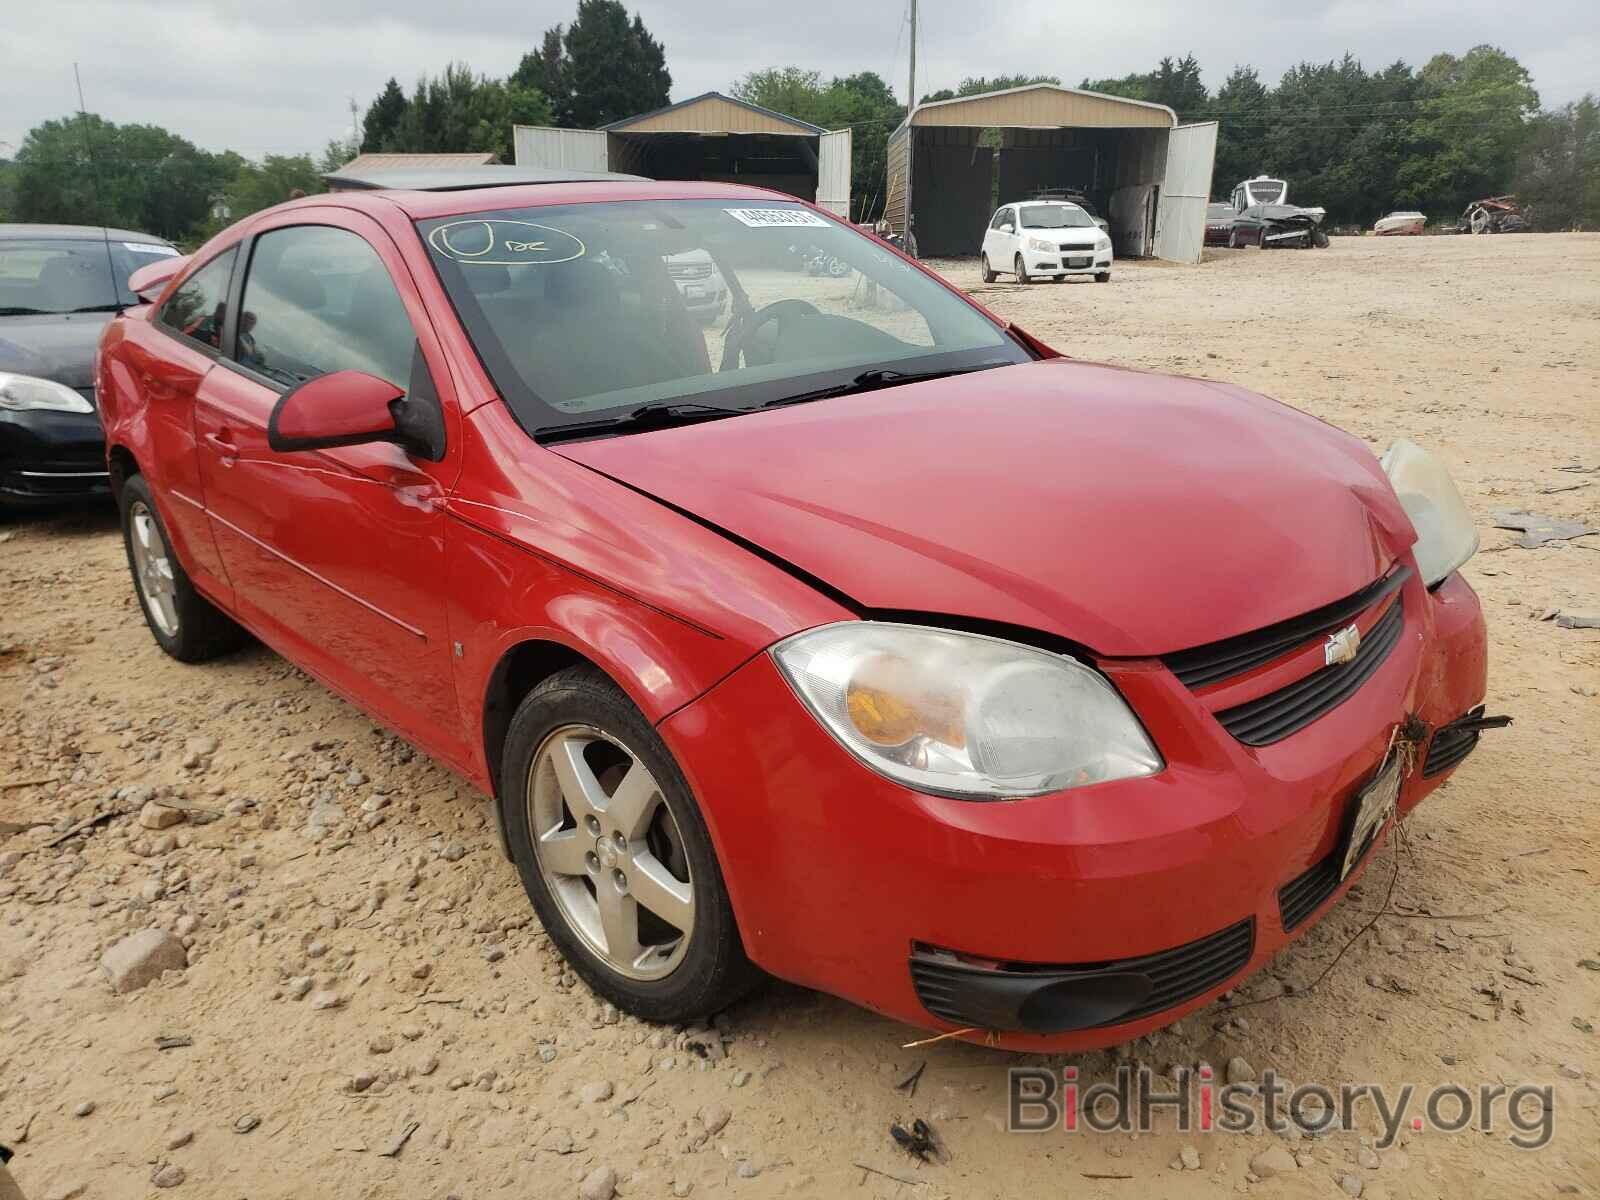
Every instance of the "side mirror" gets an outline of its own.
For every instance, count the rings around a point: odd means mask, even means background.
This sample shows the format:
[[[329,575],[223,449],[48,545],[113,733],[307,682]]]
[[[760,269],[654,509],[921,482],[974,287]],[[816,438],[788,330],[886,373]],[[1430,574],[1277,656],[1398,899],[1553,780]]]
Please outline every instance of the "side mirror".
[[[157,300],[167,284],[189,263],[191,256],[168,255],[133,272],[128,279],[129,290],[143,302],[152,303]]]
[[[286,392],[275,405],[268,420],[268,442],[271,449],[280,453],[401,440],[393,407],[406,393],[387,381],[357,370],[343,370],[311,378]]]
[[[1000,231],[1008,233],[1012,233],[1015,231],[1015,227],[1011,222],[1007,221],[1002,223],[1000,227]]]

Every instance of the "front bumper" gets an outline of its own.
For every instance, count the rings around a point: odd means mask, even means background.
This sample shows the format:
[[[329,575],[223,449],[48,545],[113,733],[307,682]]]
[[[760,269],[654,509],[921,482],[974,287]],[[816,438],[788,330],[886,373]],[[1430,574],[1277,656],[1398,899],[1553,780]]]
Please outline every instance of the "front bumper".
[[[1075,274],[1093,274],[1111,271],[1114,259],[1112,249],[1098,250],[1090,247],[1081,249],[1075,248],[1064,251],[1043,252],[1027,249],[1023,251],[1023,259],[1030,275]]]
[[[1355,696],[1285,740],[1253,749],[1235,740],[1163,664],[1153,659],[1099,662],[1147,725],[1168,765],[1155,776],[1022,800],[986,803],[923,795],[886,780],[857,763],[800,705],[768,656],[759,656],[659,727],[704,807],[748,953],[771,974],[844,997],[910,1024],[948,1031],[966,1025],[938,1016],[926,966],[1073,975],[1118,964],[1153,981],[1131,1018],[1060,1034],[1000,1033],[1002,1046],[1037,1051],[1085,1049],[1130,1040],[1206,1003],[1311,926],[1363,871],[1364,862],[1342,883],[1326,876],[1353,796],[1381,763],[1395,725],[1413,712],[1432,728],[1451,722],[1483,699],[1486,681],[1486,636],[1477,597],[1458,575],[1429,593],[1414,579],[1407,585],[1405,630],[1394,650]],[[1415,771],[1404,782],[1399,804],[1402,815],[1449,776]],[[1069,980],[1065,992],[1086,1004],[1081,987]]]
[[[36,410],[0,411],[0,508],[42,508],[71,502],[109,498],[110,491],[103,432],[97,414]]]

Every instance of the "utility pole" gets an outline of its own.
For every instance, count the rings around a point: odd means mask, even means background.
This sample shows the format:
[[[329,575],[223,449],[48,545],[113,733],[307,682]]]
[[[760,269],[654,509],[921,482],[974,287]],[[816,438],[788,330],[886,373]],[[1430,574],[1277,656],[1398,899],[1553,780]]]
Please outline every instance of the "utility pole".
[[[358,118],[359,108],[355,95],[349,94],[348,99],[352,122],[352,136],[350,144],[350,149],[352,156],[359,154],[361,146],[361,138]]]
[[[913,257],[917,257],[912,230],[912,185],[914,170],[915,133],[910,120],[916,104],[916,67],[918,20],[918,0],[910,0],[910,37],[907,124],[907,153],[904,198],[904,235],[902,248]]]

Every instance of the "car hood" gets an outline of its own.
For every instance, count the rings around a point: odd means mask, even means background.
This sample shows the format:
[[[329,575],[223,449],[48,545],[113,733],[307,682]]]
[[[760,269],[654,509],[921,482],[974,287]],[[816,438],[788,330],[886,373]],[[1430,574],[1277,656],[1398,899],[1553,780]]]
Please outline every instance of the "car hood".
[[[44,378],[81,390],[93,387],[93,359],[100,336],[113,313],[64,313],[0,317],[0,370]]]
[[[1157,655],[1243,633],[1341,599],[1373,581],[1415,536],[1375,457],[1361,441],[1288,407],[1228,385],[1052,359],[683,427],[552,446],[553,450],[719,528],[842,593],[864,609],[903,614],[936,614],[1044,630],[1111,656]]]

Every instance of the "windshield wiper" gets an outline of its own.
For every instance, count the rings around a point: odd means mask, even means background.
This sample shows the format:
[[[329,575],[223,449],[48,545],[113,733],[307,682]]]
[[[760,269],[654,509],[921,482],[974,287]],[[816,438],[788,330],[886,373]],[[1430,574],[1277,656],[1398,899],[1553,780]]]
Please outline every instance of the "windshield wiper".
[[[128,306],[118,302],[79,307],[69,310],[73,313],[118,312]]]
[[[545,426],[534,430],[534,437],[546,441],[581,436],[597,432],[627,428],[656,428],[746,413],[751,409],[681,401],[654,401],[617,416],[561,425]]]
[[[903,372],[888,368],[874,368],[859,373],[849,382],[767,401],[759,407],[771,408],[875,390],[910,383],[920,382],[974,372],[1013,364],[1003,359],[967,366],[917,372]]]
[[[0,316],[37,315],[47,315],[48,310],[44,310],[23,306],[0,307]]]

